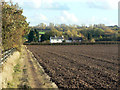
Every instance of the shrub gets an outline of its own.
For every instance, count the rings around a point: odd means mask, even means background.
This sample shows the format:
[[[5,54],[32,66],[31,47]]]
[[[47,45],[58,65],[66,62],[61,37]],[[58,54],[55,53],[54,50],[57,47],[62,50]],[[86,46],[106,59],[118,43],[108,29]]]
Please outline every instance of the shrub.
[[[18,64],[14,66],[14,72],[17,72],[15,73],[20,72],[21,72],[20,67],[20,65]]]

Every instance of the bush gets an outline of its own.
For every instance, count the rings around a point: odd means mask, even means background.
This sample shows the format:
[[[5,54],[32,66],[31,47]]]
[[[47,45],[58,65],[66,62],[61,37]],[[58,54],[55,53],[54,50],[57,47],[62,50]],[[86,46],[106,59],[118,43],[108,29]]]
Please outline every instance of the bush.
[[[120,44],[120,42],[116,41],[97,41],[95,42],[83,42],[79,43],[81,42],[69,43],[34,43],[36,42],[32,43],[24,43],[24,45],[87,45],[100,44]]]
[[[42,42],[43,43],[49,44],[50,42],[50,40],[47,40]]]
[[[15,73],[20,72],[21,72],[20,67],[20,65],[18,64],[14,66],[14,71]]]
[[[91,42],[95,42],[95,39],[91,39]]]

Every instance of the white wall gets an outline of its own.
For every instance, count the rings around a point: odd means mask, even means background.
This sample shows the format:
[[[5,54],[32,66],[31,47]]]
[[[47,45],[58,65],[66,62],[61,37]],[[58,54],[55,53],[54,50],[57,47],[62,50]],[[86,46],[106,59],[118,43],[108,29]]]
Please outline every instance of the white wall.
[[[59,40],[55,39],[50,39],[50,43],[62,43],[63,40],[61,39],[57,39]]]
[[[65,40],[66,43],[71,43],[73,41],[71,40]]]

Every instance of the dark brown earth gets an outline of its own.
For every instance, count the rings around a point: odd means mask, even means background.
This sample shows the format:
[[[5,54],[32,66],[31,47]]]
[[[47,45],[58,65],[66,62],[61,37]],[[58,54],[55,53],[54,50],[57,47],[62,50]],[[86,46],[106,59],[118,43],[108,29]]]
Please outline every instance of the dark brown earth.
[[[38,61],[45,70],[46,73],[50,76],[52,81],[53,81],[57,84],[59,88],[96,88],[94,89],[101,88],[117,88],[118,86],[118,45],[72,45],[66,46],[68,45],[62,46],[53,46],[31,45],[27,45],[28,49],[34,54]]]

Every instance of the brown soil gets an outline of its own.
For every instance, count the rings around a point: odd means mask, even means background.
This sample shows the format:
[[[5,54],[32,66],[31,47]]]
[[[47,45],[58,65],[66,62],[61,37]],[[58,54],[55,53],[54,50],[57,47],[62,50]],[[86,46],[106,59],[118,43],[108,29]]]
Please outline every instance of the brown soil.
[[[58,86],[60,88],[95,88],[93,89],[102,88],[117,88],[118,86],[118,46],[116,45],[72,45],[66,46],[68,45],[62,46],[50,46],[32,45],[27,45],[28,49],[34,54],[38,61],[44,68],[46,72],[47,73],[48,73],[51,78],[52,76],[51,80],[55,82]]]

